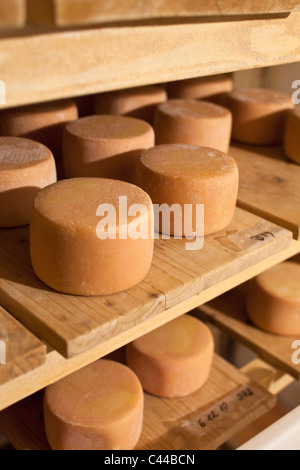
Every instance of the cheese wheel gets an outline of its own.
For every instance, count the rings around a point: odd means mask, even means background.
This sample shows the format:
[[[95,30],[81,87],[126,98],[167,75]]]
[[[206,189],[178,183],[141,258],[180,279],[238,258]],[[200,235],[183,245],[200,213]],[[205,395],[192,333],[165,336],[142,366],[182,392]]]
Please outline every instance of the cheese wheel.
[[[215,104],[203,101],[189,100],[170,100],[158,106],[155,113],[154,126],[157,145],[161,144],[176,143],[180,144],[197,145],[207,147],[211,147],[224,152],[228,152],[231,137],[232,119],[230,111],[222,107]]]
[[[142,430],[144,399],[141,385],[135,374],[127,366],[108,360],[100,360],[70,375],[46,389],[44,399],[44,412],[46,436],[50,445],[53,450],[132,450],[137,444]]]
[[[162,87],[156,86],[145,86],[136,88],[121,90],[99,94],[96,98],[96,114],[126,115],[144,120],[151,124],[153,120],[154,111],[157,104],[161,103],[167,100],[167,93]]]
[[[63,156],[65,174],[68,178],[89,176],[102,177],[123,180],[131,182],[134,178],[136,163],[142,151],[154,145],[154,132],[151,126],[147,123],[143,121],[128,117],[103,115],[83,118],[73,122],[69,123],[66,127],[64,135]]]
[[[233,117],[233,130],[232,135],[233,139],[244,143],[260,145],[269,145],[282,143],[284,134],[288,110],[293,108],[293,104],[290,96],[285,94],[266,89],[249,88],[247,89],[238,90],[228,94],[226,101],[226,106],[232,111]]]
[[[189,395],[199,389],[207,380],[211,367],[213,357],[214,343],[212,334],[205,324],[190,315],[184,315],[142,337],[128,345],[126,351],[127,364],[137,374],[145,391],[158,396],[171,398]]]
[[[49,149],[38,143],[27,139],[15,137],[0,137],[0,227],[15,227],[29,224],[33,203],[36,196],[40,189],[56,181],[56,169],[54,159]]]
[[[39,142],[48,147],[52,152],[54,156],[58,160],[62,158],[62,136],[64,125],[68,122],[78,118],[78,113],[76,105],[72,100],[65,100],[49,103],[45,103],[29,106],[6,110],[2,112],[0,121],[1,135],[6,136],[15,136],[26,137]]]
[[[114,180],[95,178],[78,178],[61,181],[42,190],[35,199],[30,228],[30,245],[32,265],[37,276],[46,284],[55,290],[69,294],[86,296],[111,294],[131,288],[140,282],[146,275],[150,268],[153,254],[153,239],[151,230],[152,206],[150,198],[139,188],[131,184]],[[142,207],[141,214],[126,214],[135,203]],[[144,238],[138,235],[139,225]],[[133,224],[137,224],[136,232]]]
[[[193,99],[211,99],[219,101],[226,93],[232,91],[233,87],[233,80],[231,74],[222,74],[206,77],[200,77],[169,83],[167,87],[168,97],[170,98]]]
[[[285,153],[289,159],[295,162],[300,164],[300,108],[296,108],[288,114],[287,123],[284,140],[284,147]]]
[[[164,224],[160,223],[159,230],[164,233],[173,235],[198,236],[203,236],[203,225],[197,221],[197,204],[204,204],[204,234],[207,235],[222,230],[231,223],[236,205],[239,179],[238,170],[235,160],[230,156],[216,150],[202,147],[175,144],[171,145],[161,145],[145,151],[142,155],[138,169],[138,183],[151,197],[156,209],[158,205],[166,204],[170,207],[177,203],[182,210],[176,218],[171,212],[170,229],[167,217]],[[184,206],[190,204],[192,208],[192,221],[187,210]],[[182,211],[182,221],[179,220]]]
[[[247,300],[247,307],[249,316],[255,325],[269,332],[280,335],[293,336],[300,335],[300,265],[293,262],[285,262],[274,267],[255,278],[249,285]]]

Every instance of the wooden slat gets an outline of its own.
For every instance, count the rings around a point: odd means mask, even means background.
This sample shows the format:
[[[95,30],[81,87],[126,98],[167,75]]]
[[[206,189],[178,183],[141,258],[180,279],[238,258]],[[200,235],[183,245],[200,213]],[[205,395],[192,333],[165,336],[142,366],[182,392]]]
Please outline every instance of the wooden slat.
[[[0,42],[0,78],[7,83],[7,107],[15,106],[72,96],[84,95],[111,90],[228,72],[239,70],[300,61],[300,12],[295,12],[287,16],[264,19],[245,19],[234,21],[221,20],[216,22],[194,19],[193,23],[114,27],[98,27],[77,31],[38,31],[32,30],[19,36],[3,37]]]
[[[295,238],[300,240],[300,166],[289,162],[285,157],[280,147],[267,147],[263,148],[251,147],[233,145],[230,150],[231,155],[234,157],[238,165],[240,173],[240,182],[238,200],[239,206],[271,221],[285,227],[293,232]]]
[[[10,314],[0,307],[0,341],[2,342],[1,346],[4,346],[5,355],[1,349],[0,364],[0,386],[17,377],[35,369],[45,363],[46,359],[46,346],[10,315]],[[1,363],[5,361],[5,365]]]
[[[1,0],[0,5],[0,29],[13,28],[18,28],[24,26],[26,21],[26,0]]]
[[[293,364],[292,356],[295,351],[292,347],[293,342],[300,338],[275,335],[264,331],[258,328],[251,323],[248,317],[245,305],[245,301],[247,284],[235,289],[229,292],[207,304],[202,306],[197,310],[200,318],[207,320],[218,326],[227,333],[253,350],[265,361],[282,370],[289,374],[300,381],[300,364]]]
[[[48,288],[35,277],[31,265],[29,253],[28,228],[0,231],[0,302],[35,333],[66,357],[77,355],[127,330],[138,327],[143,330],[143,323],[148,319],[154,317],[209,288],[282,250],[290,246],[292,234],[284,229],[261,219],[240,209],[236,209],[235,217],[228,229],[222,232],[206,237],[203,249],[198,251],[186,251],[186,240],[160,240],[156,242],[154,259],[150,270],[144,281],[129,291],[109,296],[85,298],[60,294]],[[255,237],[263,232],[272,233],[259,241]]]
[[[59,26],[101,23],[116,21],[140,20],[158,18],[176,18],[194,16],[213,16],[255,14],[261,14],[284,13],[294,11],[299,11],[300,8],[298,0],[279,1],[269,0],[245,0],[241,2],[234,0],[208,0],[204,1],[178,0],[151,0],[150,2],[135,0],[44,0],[28,0],[29,21],[34,24],[54,24]]]
[[[268,392],[224,360],[219,357],[215,356],[211,373],[207,382],[200,390],[189,396],[179,399],[163,399],[145,394],[145,409],[143,431],[137,449],[155,450],[208,449],[215,449],[241,429],[272,408],[277,400]],[[16,449],[45,450],[49,449],[44,430],[42,396],[41,392],[7,409],[0,413],[0,428],[8,437]],[[242,392],[250,388],[253,394],[240,400]],[[219,416],[213,420],[207,417],[213,412]],[[199,426],[199,419],[204,423],[205,427]]]

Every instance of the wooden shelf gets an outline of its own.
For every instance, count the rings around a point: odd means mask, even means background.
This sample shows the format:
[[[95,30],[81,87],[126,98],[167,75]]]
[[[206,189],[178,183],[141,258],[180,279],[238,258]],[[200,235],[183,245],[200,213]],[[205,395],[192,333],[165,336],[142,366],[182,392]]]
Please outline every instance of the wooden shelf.
[[[113,21],[136,20],[141,20],[157,18],[174,18],[204,16],[214,16],[254,14],[264,14],[285,13],[293,11],[299,11],[300,8],[298,0],[291,0],[287,1],[277,0],[247,0],[242,2],[223,0],[211,0],[199,2],[190,2],[190,0],[180,0],[175,2],[172,0],[153,0],[150,2],[141,2],[138,0],[117,1],[113,0],[75,0],[42,0],[28,0],[28,11],[29,21],[36,24],[53,24],[58,26],[103,23]]]
[[[186,251],[186,240],[157,240],[152,266],[144,281],[132,289],[115,295],[89,298],[61,294],[52,290],[39,281],[32,270],[29,252],[29,233],[28,228],[0,231],[0,303],[40,338],[48,343],[61,354],[68,358],[78,355],[127,331],[139,330],[142,335],[145,331],[145,322],[152,319],[154,328],[171,318],[163,313],[176,306],[174,317],[183,313],[180,304],[263,260],[290,247],[292,236],[291,232],[240,209],[236,209],[234,220],[226,230],[205,238],[204,248],[197,251]],[[258,239],[257,236],[266,232],[270,234]]]
[[[245,146],[235,144],[231,146],[230,152],[238,164],[240,175],[238,202],[239,207],[243,208],[258,215],[274,222],[292,231],[295,238],[300,240],[300,166],[289,162],[285,156],[282,147],[265,147]]]
[[[35,369],[45,363],[47,350],[46,346],[24,327],[2,308],[0,306],[0,340],[4,342],[6,350],[5,364],[0,364],[0,386],[9,381],[26,373]]]
[[[275,335],[264,331],[258,328],[251,323],[248,317],[245,305],[245,300],[247,285],[245,284],[202,306],[197,309],[197,316],[203,320],[208,321],[220,328],[235,339],[241,342],[254,351],[264,360],[289,374],[299,381],[300,379],[300,364],[293,364],[292,359],[292,355],[295,351],[292,347],[293,342],[300,339],[297,337],[288,337]]]
[[[108,25],[87,29],[58,31],[50,27],[38,27],[2,37],[0,41],[0,77],[7,85],[7,107],[15,106],[124,88],[234,71],[239,70],[300,61],[299,33],[300,29],[300,12],[294,12],[289,15],[253,18],[244,17],[236,20],[219,18],[216,20],[200,18],[167,24],[123,25],[121,27]]]
[[[189,396],[179,399],[163,399],[145,394],[145,408],[143,432],[136,450],[174,450],[192,449],[194,450],[215,449],[244,427],[249,424],[275,406],[276,398],[247,376],[219,357],[215,356],[210,376],[207,382],[200,390]],[[43,394],[39,393],[11,407],[0,413],[0,427],[2,431],[16,448],[22,450],[45,450],[49,449],[44,430],[42,401]],[[206,427],[199,426],[199,420],[204,423]],[[211,420],[212,412],[218,417]],[[249,389],[252,391],[249,397]]]

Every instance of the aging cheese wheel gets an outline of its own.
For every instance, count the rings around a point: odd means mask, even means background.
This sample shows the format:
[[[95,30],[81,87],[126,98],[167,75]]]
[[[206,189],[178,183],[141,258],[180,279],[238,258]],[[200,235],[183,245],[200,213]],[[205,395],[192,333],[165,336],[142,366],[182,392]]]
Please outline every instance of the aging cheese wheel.
[[[232,111],[233,117],[233,128],[232,137],[236,140],[245,143],[260,145],[269,145],[282,143],[284,134],[288,110],[293,108],[293,104],[290,96],[285,94],[266,89],[247,88],[247,89],[238,90],[228,94],[226,101],[226,105]]]
[[[154,145],[154,132],[151,126],[147,123],[143,121],[129,117],[101,115],[83,118],[68,124],[65,128],[63,158],[66,178],[91,176],[110,178],[133,182],[136,163],[142,151]]]
[[[61,181],[42,190],[35,199],[30,228],[30,244],[32,265],[36,274],[45,284],[58,291],[66,293],[86,296],[111,294],[128,289],[136,285],[145,277],[151,265],[153,253],[153,239],[151,230],[152,204],[149,196],[136,186],[121,181],[97,178],[79,178]],[[135,204],[141,205],[141,213],[134,211],[127,215]],[[143,236],[139,236],[139,231]]]
[[[142,387],[136,375],[126,366],[109,360],[100,360],[48,387],[45,392],[44,403],[45,428],[48,441],[53,450],[133,450],[138,441],[142,430],[144,400]]]
[[[162,87],[156,86],[149,86],[145,87],[140,87],[131,89],[119,90],[98,95],[96,99],[96,114],[126,115],[144,120],[151,124],[153,120],[154,111],[157,104],[161,103],[167,100],[167,93]]]
[[[160,145],[146,151],[142,154],[138,168],[138,183],[150,196],[155,205],[167,204],[169,208],[175,204],[181,206],[182,218],[182,224],[171,212],[170,233],[172,235],[199,236],[203,236],[203,224],[198,227],[197,212],[197,204],[204,204],[204,234],[207,235],[222,230],[230,224],[234,214],[237,198],[239,176],[236,162],[232,157],[214,149],[177,144],[171,145]],[[168,233],[167,225],[160,223],[160,232]],[[191,204],[192,212],[192,220],[186,206]]]
[[[211,332],[202,322],[191,316],[185,315],[176,319],[131,343],[127,347],[126,354],[128,366],[137,374],[145,391],[158,396],[171,398],[189,395],[201,387],[207,379],[211,368],[214,346],[213,338]]]
[[[233,80],[231,74],[221,74],[219,75],[205,77],[201,77],[184,80],[173,82],[168,84],[167,89],[169,98],[196,99],[210,99],[217,100],[222,98],[225,93],[232,91],[233,87]]]
[[[32,209],[34,200],[39,190],[56,181],[56,169],[54,159],[49,149],[39,143],[27,139],[15,137],[0,137],[0,227],[15,227],[29,224]]]
[[[232,119],[230,111],[213,103],[203,101],[189,100],[170,100],[158,106],[156,110],[154,124],[156,139],[156,144],[164,144],[175,143],[211,147],[224,152],[228,152],[231,135]]]
[[[58,160],[62,158],[62,135],[63,129],[66,123],[78,118],[78,112],[75,103],[71,100],[64,100],[55,102],[39,104],[35,105],[6,110],[1,113],[0,121],[1,135],[6,136],[15,136],[26,137],[37,141],[47,146],[52,152],[54,156]]]
[[[248,293],[247,302],[248,314],[254,324],[263,329],[272,333],[280,335],[295,336],[300,335],[300,264],[292,262],[285,262],[274,267],[258,276],[250,283]]]
[[[287,123],[284,140],[284,149],[286,154],[288,158],[295,162],[300,164],[300,108],[296,108],[288,114]]]

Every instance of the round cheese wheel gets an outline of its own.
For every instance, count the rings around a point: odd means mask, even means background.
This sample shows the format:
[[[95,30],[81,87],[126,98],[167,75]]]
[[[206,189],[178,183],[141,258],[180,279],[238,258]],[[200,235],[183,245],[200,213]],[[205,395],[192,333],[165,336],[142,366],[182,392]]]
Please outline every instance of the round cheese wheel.
[[[232,111],[233,117],[233,130],[232,135],[233,139],[244,143],[260,145],[269,145],[282,143],[283,139],[288,111],[294,107],[290,96],[285,94],[266,89],[247,88],[247,89],[238,90],[228,94],[226,101],[226,106]]]
[[[184,315],[151,332],[128,345],[126,351],[127,364],[137,374],[145,391],[158,396],[171,398],[189,395],[199,389],[207,380],[211,367],[213,357],[214,343],[212,335],[206,325],[192,316]]]
[[[170,226],[168,228],[168,220],[165,220],[166,225],[161,221],[159,228],[160,232],[173,235],[183,236],[203,236],[203,224],[198,227],[197,214],[197,204],[204,204],[204,234],[207,235],[222,230],[230,224],[234,214],[237,198],[239,176],[236,162],[232,157],[214,149],[186,145],[174,144],[172,145],[161,145],[145,151],[141,156],[138,168],[138,183],[150,196],[155,205],[167,204],[169,208],[175,204],[179,205],[181,209],[179,216],[174,217],[172,212]],[[192,218],[184,206],[189,204],[192,209]],[[182,212],[182,223],[179,219]]]
[[[121,90],[99,94],[96,99],[96,114],[126,115],[144,120],[152,124],[154,112],[156,105],[167,100],[167,93],[162,87],[156,86],[145,86],[136,88]]]
[[[56,180],[56,169],[54,159],[49,149],[39,143],[27,139],[15,137],[0,137],[0,227],[15,227],[29,224],[32,209],[34,200],[39,190],[55,182]]]
[[[50,445],[53,450],[132,450],[137,445],[142,429],[144,401],[142,386],[136,376],[127,366],[108,360],[100,360],[70,375],[46,389],[44,399],[44,412],[46,436]]]
[[[280,335],[295,336],[300,335],[300,265],[293,262],[285,262],[274,267],[255,278],[249,285],[247,300],[247,307],[249,316],[255,325],[269,332]]]
[[[218,100],[226,93],[232,91],[233,87],[233,80],[231,74],[222,74],[206,77],[200,77],[169,83],[167,87],[168,97],[170,98],[193,99],[209,99]]]
[[[140,282],[147,274],[151,265],[153,253],[153,239],[151,230],[152,204],[148,195],[139,188],[131,184],[114,180],[95,178],[78,178],[61,181],[42,190],[35,199],[30,228],[30,244],[32,265],[36,274],[45,284],[58,291],[66,293],[86,296],[111,294],[131,288]],[[131,207],[136,204],[141,208],[141,213],[127,215]],[[139,229],[143,237],[139,236]]]
[[[289,159],[295,162],[300,164],[300,108],[296,108],[288,114],[287,123],[284,140],[284,147],[285,153]]]
[[[228,152],[231,137],[232,119],[230,111],[213,103],[203,101],[189,100],[170,100],[158,106],[155,114],[154,125],[157,145],[162,144],[175,143],[211,147],[224,152]]]
[[[65,174],[67,178],[91,176],[102,177],[123,180],[131,182],[134,178],[136,163],[142,151],[154,145],[154,132],[151,126],[146,122],[129,117],[101,115],[83,118],[73,122],[69,123],[66,127],[64,135],[63,156]]]
[[[78,118],[78,111],[75,103],[71,100],[64,100],[55,102],[38,104],[29,106],[6,110],[1,113],[0,123],[1,135],[6,136],[13,136],[26,137],[37,141],[47,146],[52,152],[56,160],[62,158],[62,137],[63,129],[66,123]]]

